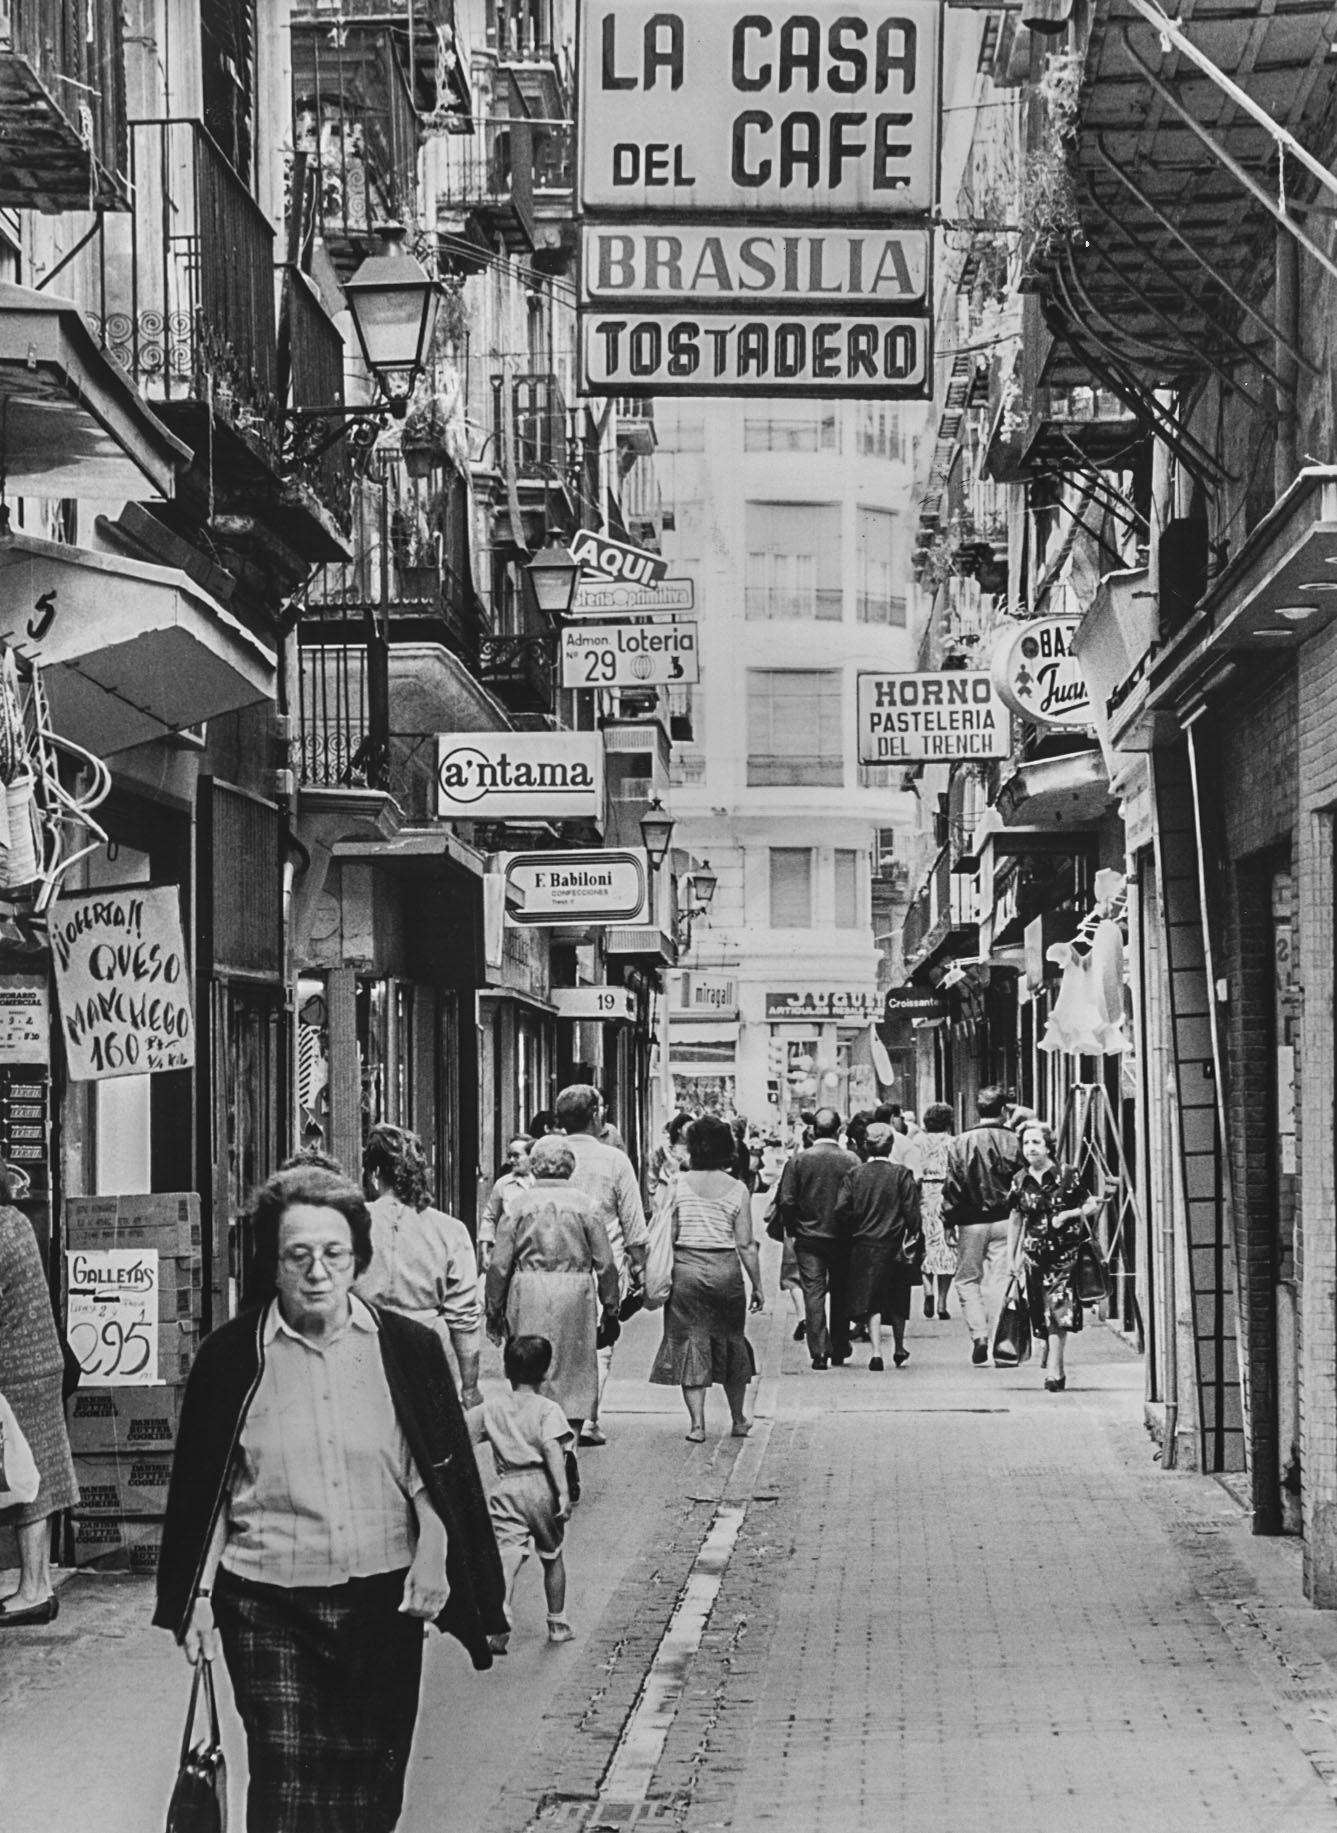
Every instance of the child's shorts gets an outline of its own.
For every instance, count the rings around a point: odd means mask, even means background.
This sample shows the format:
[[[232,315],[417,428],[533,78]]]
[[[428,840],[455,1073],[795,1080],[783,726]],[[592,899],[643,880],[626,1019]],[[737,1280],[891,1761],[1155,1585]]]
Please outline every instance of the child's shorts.
[[[489,1498],[489,1509],[499,1547],[518,1547],[527,1551],[531,1542],[541,1561],[552,1561],[562,1552],[565,1523],[558,1518],[556,1501],[546,1469],[507,1471],[501,1475]]]

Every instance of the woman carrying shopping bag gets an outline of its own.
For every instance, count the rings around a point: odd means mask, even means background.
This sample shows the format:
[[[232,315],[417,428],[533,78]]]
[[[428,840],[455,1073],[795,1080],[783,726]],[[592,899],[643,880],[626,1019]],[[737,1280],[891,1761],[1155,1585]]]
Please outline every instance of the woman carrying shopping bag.
[[[1090,1236],[1090,1220],[1100,1209],[1100,1198],[1084,1198],[1077,1170],[1055,1162],[1055,1134],[1040,1121],[1027,1121],[1020,1134],[1024,1165],[1012,1183],[1012,1211],[1009,1220],[1009,1266],[1026,1299],[1033,1331],[1045,1344],[1040,1358],[1047,1392],[1058,1393],[1066,1389],[1065,1357],[1067,1336],[1082,1329],[1083,1309],[1075,1278],[1078,1253]]]

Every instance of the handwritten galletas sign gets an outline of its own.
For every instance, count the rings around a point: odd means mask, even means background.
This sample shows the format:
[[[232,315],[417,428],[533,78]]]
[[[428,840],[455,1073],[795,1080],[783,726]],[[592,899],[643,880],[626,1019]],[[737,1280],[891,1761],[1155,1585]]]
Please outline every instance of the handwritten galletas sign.
[[[159,1309],[159,1256],[155,1249],[84,1249],[67,1251],[67,1336],[88,1383],[106,1386],[159,1386],[158,1367]]]
[[[1043,617],[1005,626],[993,655],[991,673],[1000,694],[1011,709],[1038,724],[1060,727],[1086,727],[1092,722],[1090,700],[1080,664],[1070,645],[1080,619],[1073,617]]]
[[[195,1051],[190,972],[184,944],[178,887],[133,886],[64,897],[52,907],[50,930],[61,1026],[71,1080],[82,1081],[187,1068],[194,1065]]]

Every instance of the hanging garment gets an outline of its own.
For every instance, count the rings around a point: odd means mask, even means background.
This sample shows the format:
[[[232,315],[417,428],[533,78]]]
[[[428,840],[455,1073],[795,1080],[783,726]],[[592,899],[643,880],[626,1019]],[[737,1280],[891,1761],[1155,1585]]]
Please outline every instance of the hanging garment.
[[[1060,990],[1039,1046],[1040,1050],[1076,1055],[1121,1055],[1127,1047],[1123,1032],[1123,945],[1119,924],[1108,918],[1099,923],[1089,943],[1056,943],[1048,951],[1048,957],[1063,967]]]

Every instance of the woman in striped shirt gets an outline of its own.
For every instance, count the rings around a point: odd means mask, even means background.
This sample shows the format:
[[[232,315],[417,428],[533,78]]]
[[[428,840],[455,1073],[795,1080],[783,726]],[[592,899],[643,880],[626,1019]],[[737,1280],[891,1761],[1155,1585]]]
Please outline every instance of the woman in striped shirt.
[[[761,1311],[763,1301],[758,1251],[752,1236],[751,1199],[745,1184],[728,1174],[735,1150],[732,1128],[715,1115],[702,1115],[687,1130],[690,1169],[678,1173],[664,1189],[656,1215],[656,1228],[671,1227],[674,1246],[672,1288],[664,1313],[664,1335],[649,1376],[653,1383],[681,1386],[689,1415],[688,1442],[704,1441],[706,1392],[715,1381],[724,1386],[735,1436],[745,1436],[751,1428],[743,1413],[746,1388],[756,1371],[754,1355],[745,1333],[746,1310]],[[742,1274],[745,1269],[751,1288],[750,1306],[746,1303]]]

